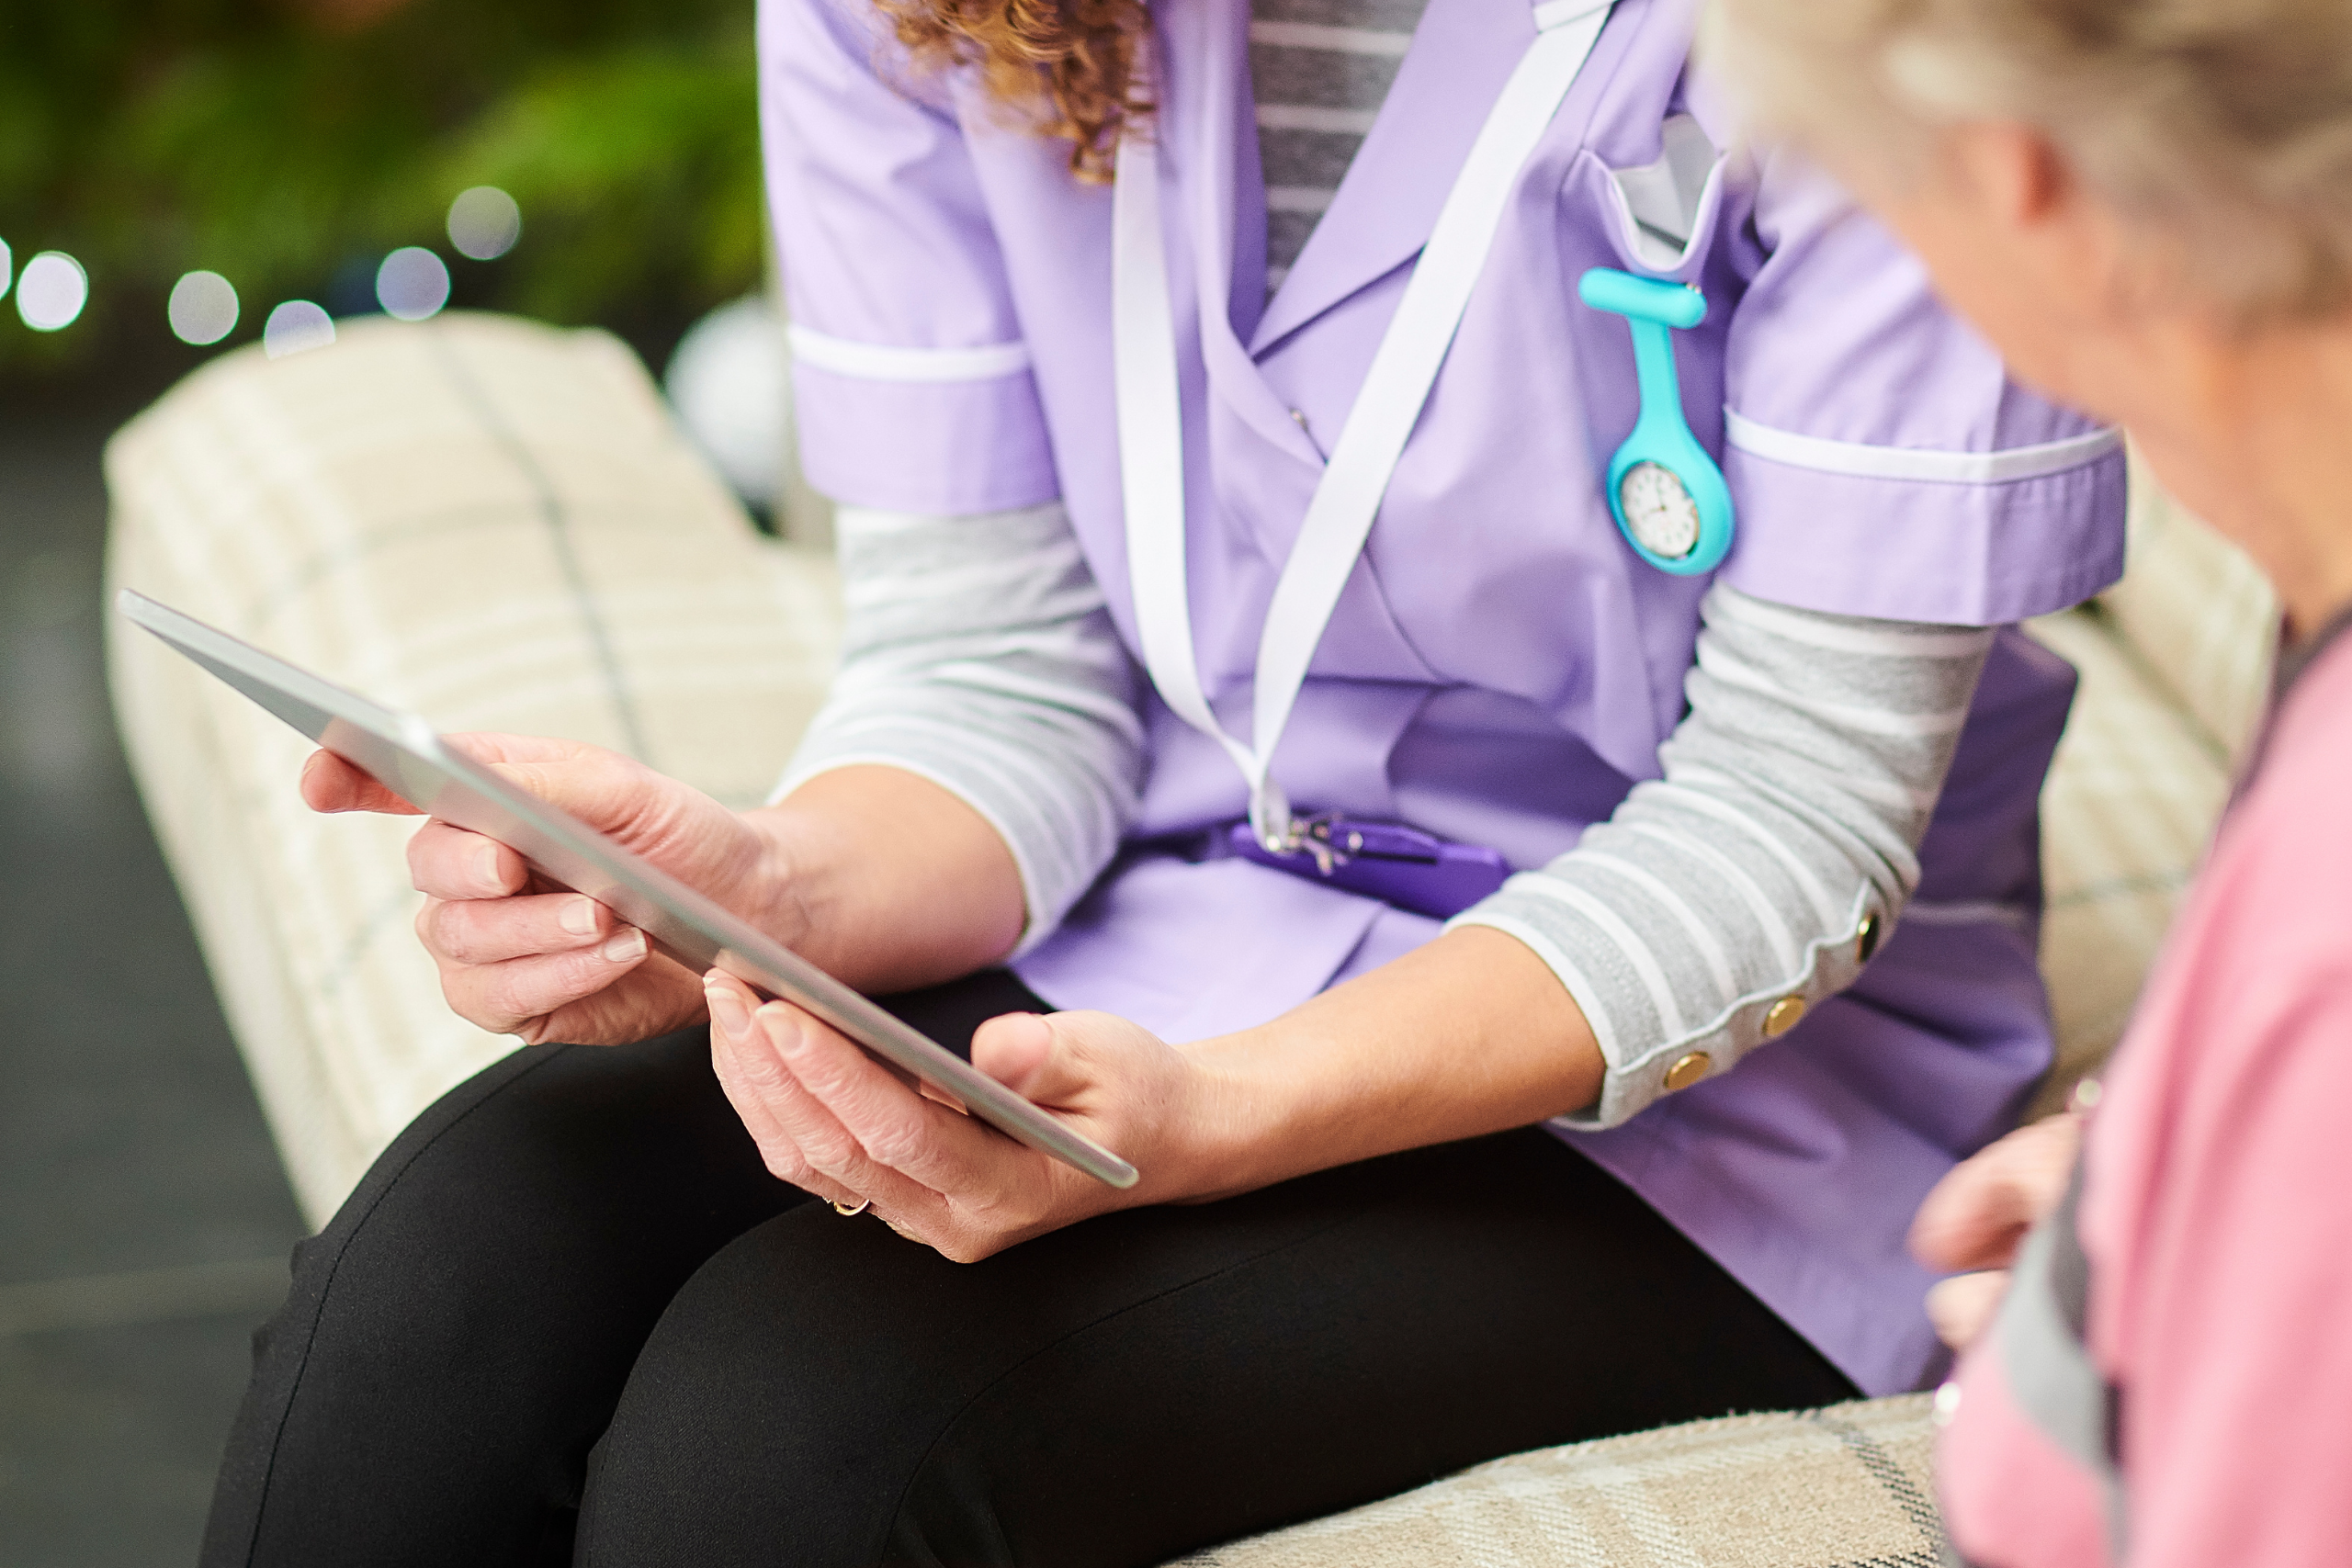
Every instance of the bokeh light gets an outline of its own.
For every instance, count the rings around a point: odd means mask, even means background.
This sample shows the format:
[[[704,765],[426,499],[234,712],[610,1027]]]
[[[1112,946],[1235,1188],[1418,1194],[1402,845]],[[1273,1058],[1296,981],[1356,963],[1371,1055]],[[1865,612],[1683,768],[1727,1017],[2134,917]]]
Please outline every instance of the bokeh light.
[[[386,313],[401,321],[414,321],[428,319],[443,309],[450,297],[451,282],[446,264],[432,250],[414,246],[399,249],[386,256],[378,269],[375,285],[377,300]]]
[[[88,280],[83,266],[69,254],[43,251],[28,261],[16,283],[17,310],[25,324],[36,331],[55,332],[72,324],[80,316],[88,299]]]
[[[12,253],[5,241],[0,241],[0,297],[4,297],[8,290],[13,276],[12,268],[13,265]]]
[[[263,342],[266,355],[273,359],[330,345],[336,340],[333,321],[323,308],[312,301],[298,299],[282,302],[271,311],[264,326]]]
[[[174,333],[182,341],[199,347],[219,342],[233,330],[239,318],[239,300],[233,287],[221,275],[205,269],[185,274],[174,287],[167,302],[167,320]]]
[[[673,354],[664,375],[664,389],[687,434],[709,457],[734,491],[746,501],[766,507],[778,506],[785,479],[786,432],[790,428],[790,367],[784,325],[765,298],[755,295],[716,309],[689,329]]]
[[[521,235],[521,217],[518,206],[509,194],[496,186],[480,186],[462,191],[453,201],[447,216],[447,231],[455,249],[470,259],[484,261],[494,259],[511,250]]]

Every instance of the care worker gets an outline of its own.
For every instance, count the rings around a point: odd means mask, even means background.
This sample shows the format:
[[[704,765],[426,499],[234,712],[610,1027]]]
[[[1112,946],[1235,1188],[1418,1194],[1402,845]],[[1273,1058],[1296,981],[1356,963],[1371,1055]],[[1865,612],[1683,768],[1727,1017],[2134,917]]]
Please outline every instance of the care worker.
[[[561,742],[476,737],[477,754],[673,870],[1136,1165],[1132,1190],[1102,1185],[902,1085],[808,1015],[672,965],[592,901],[534,881],[512,852],[435,821],[413,840],[423,934],[459,1012],[532,1043],[426,1111],[300,1258],[289,1307],[268,1329],[215,1503],[207,1562],[582,1562],[1149,1564],[1524,1449],[1702,1416],[1914,1388],[1940,1366],[1904,1229],[1937,1178],[2009,1125],[2051,1050],[2036,964],[2036,794],[2070,699],[2071,672],[2004,626],[2081,601],[2120,570],[2123,475],[2117,436],[2019,389],[1886,234],[1802,163],[1743,151],[1689,57],[1693,8],[1680,0],[773,0],[762,8],[763,112],[809,476],[838,499],[850,629],[842,675],[771,807],[739,815],[625,760]],[[382,789],[322,754],[303,783],[320,809],[398,809]]]

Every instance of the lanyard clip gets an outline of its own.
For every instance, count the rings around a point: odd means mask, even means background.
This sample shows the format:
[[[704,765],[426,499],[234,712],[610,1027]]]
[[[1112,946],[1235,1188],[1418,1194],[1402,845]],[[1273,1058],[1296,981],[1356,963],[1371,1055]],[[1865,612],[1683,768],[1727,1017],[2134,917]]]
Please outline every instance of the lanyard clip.
[[[1302,826],[1293,818],[1289,799],[1277,782],[1268,773],[1252,789],[1250,810],[1250,829],[1257,842],[1266,852],[1277,855],[1295,852],[1299,847],[1296,839]]]
[[[1343,841],[1334,830],[1338,825],[1335,815],[1327,813],[1302,819],[1294,819],[1277,852],[1288,854],[1305,853],[1314,860],[1318,874],[1329,878],[1338,867],[1344,866],[1363,847],[1363,832],[1348,829]]]

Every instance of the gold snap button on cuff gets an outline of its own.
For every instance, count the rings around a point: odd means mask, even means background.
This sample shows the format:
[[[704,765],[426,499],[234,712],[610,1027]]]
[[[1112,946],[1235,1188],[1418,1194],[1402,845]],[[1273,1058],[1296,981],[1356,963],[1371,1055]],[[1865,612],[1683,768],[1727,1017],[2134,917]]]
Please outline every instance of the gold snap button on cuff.
[[[1664,1078],[1664,1088],[1669,1093],[1680,1090],[1699,1081],[1706,1076],[1712,1064],[1711,1056],[1706,1052],[1690,1052],[1672,1063]]]
[[[1773,1004],[1765,1016],[1762,1027],[1765,1038],[1776,1038],[1789,1031],[1803,1018],[1807,1006],[1802,998],[1792,995],[1780,999]]]
[[[1867,964],[1873,956],[1879,944],[1881,927],[1880,916],[1874,911],[1864,915],[1858,931],[1857,950],[1859,962]]]

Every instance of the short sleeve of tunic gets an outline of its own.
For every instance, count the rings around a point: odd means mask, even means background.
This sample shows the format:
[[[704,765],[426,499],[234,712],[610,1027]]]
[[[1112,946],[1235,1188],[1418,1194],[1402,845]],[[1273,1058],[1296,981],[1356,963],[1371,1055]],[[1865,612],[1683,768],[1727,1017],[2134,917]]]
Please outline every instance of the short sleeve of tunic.
[[[914,73],[872,6],[856,0],[762,0],[759,20],[763,128],[769,191],[792,323],[796,405],[807,474],[816,489],[843,502],[908,512],[958,514],[1011,510],[1051,501],[1059,491],[1028,354],[964,136],[934,82]]]
[[[2122,572],[2125,471],[2120,434],[2017,387],[1990,344],[1935,300],[1926,269],[1820,172],[1790,154],[1768,154],[1755,166],[1752,218],[1734,244],[1748,250],[1753,276],[1730,321],[1724,351],[1724,466],[1740,530],[1723,579],[1752,597],[1816,611],[1941,624],[1996,625],[2071,606],[2114,581]]]

